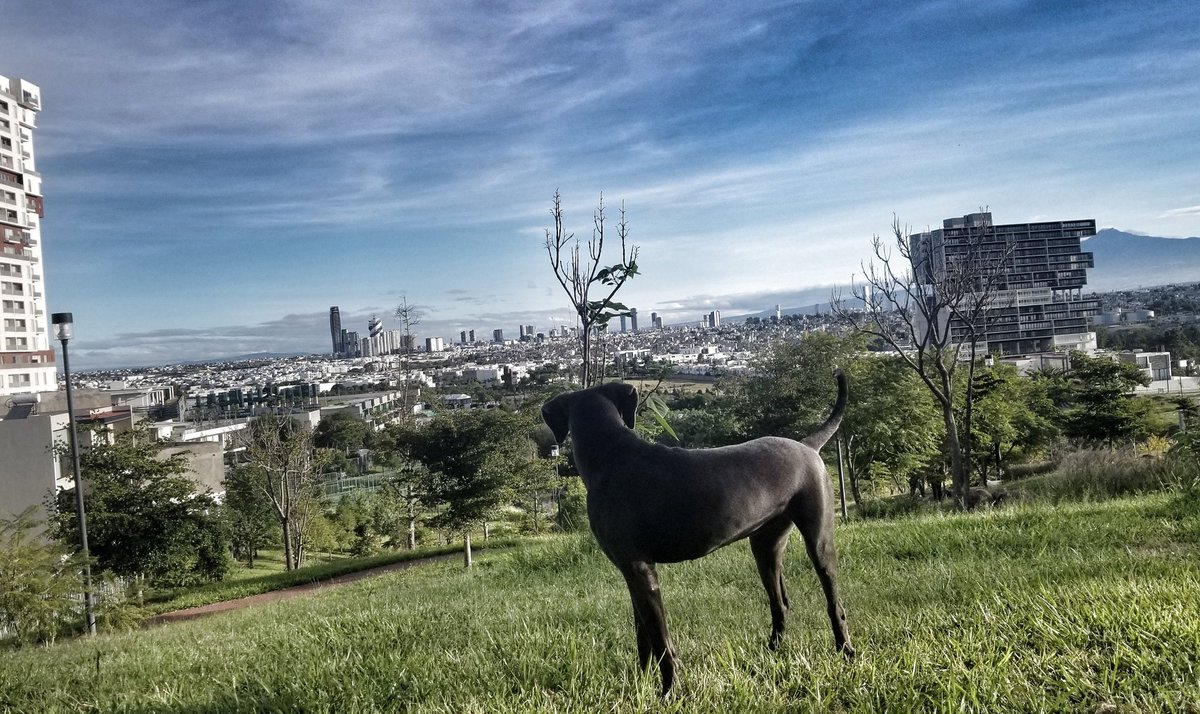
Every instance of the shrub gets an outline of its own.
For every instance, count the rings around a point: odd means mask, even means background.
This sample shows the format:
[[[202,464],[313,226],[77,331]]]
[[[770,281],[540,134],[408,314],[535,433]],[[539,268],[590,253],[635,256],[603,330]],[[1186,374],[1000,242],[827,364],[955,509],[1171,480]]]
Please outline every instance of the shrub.
[[[106,631],[129,631],[139,626],[147,615],[141,604],[142,598],[141,593],[144,583],[142,578],[132,578],[127,583],[123,583],[109,573],[105,573],[102,579],[96,586],[96,592],[101,595],[96,601],[95,612],[98,629]]]
[[[586,507],[586,491],[580,478],[569,478],[564,481],[558,510],[555,516],[555,521],[560,530],[566,532],[585,531],[589,528]]]
[[[82,592],[81,561],[62,546],[42,539],[38,535],[41,525],[34,517],[35,507],[31,507],[12,520],[0,520],[0,631],[8,630],[17,643],[51,642],[62,632],[78,622],[80,615],[74,597]]]

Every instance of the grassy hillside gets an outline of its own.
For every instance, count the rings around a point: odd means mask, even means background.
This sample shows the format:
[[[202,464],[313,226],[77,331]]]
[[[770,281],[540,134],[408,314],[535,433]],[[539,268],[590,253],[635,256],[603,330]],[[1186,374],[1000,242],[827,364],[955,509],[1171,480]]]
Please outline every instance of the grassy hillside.
[[[630,606],[619,578],[586,537],[566,537],[513,552],[485,554],[471,573],[451,564],[401,572],[315,596],[167,627],[0,654],[0,710],[70,712],[85,710],[153,712],[414,710],[419,711],[904,711],[908,710],[1049,711],[1196,710],[1200,705],[1200,523],[1194,510],[1157,496],[1070,506],[1027,506],[978,515],[933,516],[841,526],[838,534],[845,602],[859,658],[850,665],[835,655],[818,588],[798,541],[789,549],[788,572],[793,609],[784,646],[776,653],[764,648],[770,618],[747,547],[741,543],[695,563],[660,567],[665,598],[683,666],[678,694],[660,702],[657,677],[636,675]]]

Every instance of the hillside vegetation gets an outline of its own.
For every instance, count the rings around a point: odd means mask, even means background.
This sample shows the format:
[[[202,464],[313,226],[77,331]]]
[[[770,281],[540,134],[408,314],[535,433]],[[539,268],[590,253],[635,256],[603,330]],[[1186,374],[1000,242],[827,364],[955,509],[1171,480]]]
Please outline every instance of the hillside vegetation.
[[[769,614],[748,549],[743,542],[694,563],[660,566],[666,604],[684,666],[679,692],[661,702],[657,677],[636,673],[631,611],[623,583],[586,535],[564,536],[514,552],[485,554],[473,570],[445,564],[397,573],[314,596],[176,625],[0,654],[0,710],[74,713],[83,710],[146,712],[291,711],[894,711],[927,710],[1020,711],[1193,711],[1200,707],[1200,526],[1194,497],[1160,495],[1058,506],[1031,504],[979,514],[930,515],[891,521],[855,522],[837,530],[845,601],[859,658],[850,664],[835,655],[817,584],[798,541],[789,550],[787,570],[793,607],[782,650],[766,650]]]

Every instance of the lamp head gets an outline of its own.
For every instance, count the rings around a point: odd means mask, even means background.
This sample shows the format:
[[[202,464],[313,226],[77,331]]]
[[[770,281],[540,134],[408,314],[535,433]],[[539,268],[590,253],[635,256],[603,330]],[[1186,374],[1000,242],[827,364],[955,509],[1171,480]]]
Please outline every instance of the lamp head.
[[[71,312],[64,312],[62,313],[53,313],[51,316],[51,321],[54,327],[54,334],[56,339],[64,342],[70,339],[73,335],[73,317]]]

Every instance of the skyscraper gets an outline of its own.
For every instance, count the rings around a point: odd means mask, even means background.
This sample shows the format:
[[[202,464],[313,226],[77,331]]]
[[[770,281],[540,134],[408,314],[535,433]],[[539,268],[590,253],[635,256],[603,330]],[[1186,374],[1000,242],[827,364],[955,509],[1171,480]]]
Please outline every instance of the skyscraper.
[[[500,343],[504,342],[503,331],[502,329],[495,329],[493,332],[493,342]]]
[[[630,309],[631,328],[633,332],[638,332],[638,312],[636,308]]]
[[[0,76],[0,314],[0,396],[34,392],[54,391],[58,389],[54,351],[50,346],[46,312],[40,226],[44,214],[40,175],[36,167],[34,140],[37,114],[40,110],[40,89],[28,81]]]
[[[339,307],[333,305],[329,310],[329,320],[333,354],[338,355],[345,351],[343,344],[343,332],[341,327],[340,312]]]
[[[944,220],[943,228],[910,236],[914,264],[922,267],[926,280],[937,280],[956,265],[972,265],[983,260],[1004,257],[991,306],[979,328],[988,353],[1005,355],[1076,349],[1085,350],[1095,348],[1095,334],[1088,330],[1087,317],[1099,313],[1099,299],[1082,297],[1087,269],[1094,267],[1092,253],[1081,251],[1081,239],[1096,234],[1095,219],[993,225],[991,213],[984,212]],[[954,339],[969,340],[969,325],[952,318],[950,326]]]

